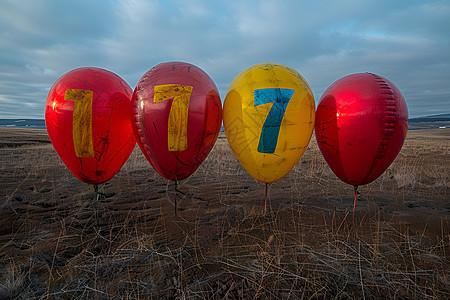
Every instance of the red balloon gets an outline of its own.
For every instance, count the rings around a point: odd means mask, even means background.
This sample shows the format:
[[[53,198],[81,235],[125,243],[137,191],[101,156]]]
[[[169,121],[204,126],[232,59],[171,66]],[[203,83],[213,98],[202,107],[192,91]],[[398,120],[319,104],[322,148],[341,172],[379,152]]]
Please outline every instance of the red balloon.
[[[380,176],[392,163],[401,149],[407,132],[408,124],[408,112],[406,103],[399,89],[390,81],[380,76],[369,73],[360,73],[343,77],[335,82],[325,91],[320,100],[316,113],[315,129],[317,142],[324,157],[333,172],[343,181],[356,187],[360,185],[368,184]]]
[[[133,127],[139,146],[149,162],[160,175],[169,180],[181,180],[190,176],[201,164],[205,159],[214,145],[220,130],[222,119],[222,108],[219,94],[216,86],[211,78],[199,68],[191,64],[182,62],[168,62],[157,65],[145,73],[139,81],[132,96],[134,118]]]
[[[103,183],[110,179],[118,172],[130,155],[136,144],[131,124],[131,98],[132,90],[126,82],[114,73],[100,68],[88,68],[84,67],[73,70],[65,74],[57,80],[50,90],[46,101],[45,114],[46,127],[51,141],[56,151],[68,168],[77,178],[86,183],[95,185]]]

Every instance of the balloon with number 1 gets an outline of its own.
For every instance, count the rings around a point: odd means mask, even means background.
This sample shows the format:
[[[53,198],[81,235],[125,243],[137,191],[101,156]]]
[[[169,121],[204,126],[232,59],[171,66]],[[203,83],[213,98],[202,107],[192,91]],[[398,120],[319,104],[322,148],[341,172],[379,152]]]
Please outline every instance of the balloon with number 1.
[[[70,171],[79,179],[84,182],[96,186],[109,180],[119,171],[132,152],[136,144],[131,124],[131,100],[132,90],[126,82],[116,74],[100,68],[88,67],[83,67],[68,72],[59,78],[50,89],[45,106],[45,120],[47,132],[56,151]]]

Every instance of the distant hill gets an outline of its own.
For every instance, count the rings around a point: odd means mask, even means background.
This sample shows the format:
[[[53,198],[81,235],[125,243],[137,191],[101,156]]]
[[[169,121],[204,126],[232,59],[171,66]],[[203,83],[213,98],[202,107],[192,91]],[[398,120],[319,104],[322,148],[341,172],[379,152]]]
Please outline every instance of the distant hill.
[[[450,114],[438,114],[440,115],[435,115],[420,117],[413,118],[409,119],[409,129],[411,130],[422,129],[445,128],[450,128]]]
[[[440,115],[435,115],[420,117],[413,118],[409,119],[410,124],[411,123],[424,122],[429,122],[446,121],[450,121],[450,114],[438,114]]]
[[[40,129],[45,129],[45,120],[43,119],[0,119],[0,127],[10,127],[21,128]]]

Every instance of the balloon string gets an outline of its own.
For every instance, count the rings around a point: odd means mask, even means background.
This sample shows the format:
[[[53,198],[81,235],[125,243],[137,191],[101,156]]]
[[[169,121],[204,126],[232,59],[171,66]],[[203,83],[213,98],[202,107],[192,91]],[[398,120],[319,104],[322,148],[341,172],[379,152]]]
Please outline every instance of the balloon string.
[[[173,212],[175,212],[175,216],[177,216],[177,180],[175,180],[175,196],[174,205],[175,203],[174,207],[175,211]]]
[[[358,193],[357,188],[359,187],[355,185],[354,188],[354,198],[353,213],[353,218],[354,216],[355,208],[356,206],[356,202]]]
[[[94,185],[95,198],[97,202],[99,199],[98,185]]]
[[[268,183],[266,183],[265,186],[265,206],[264,213],[266,216],[267,206],[267,199],[268,187]]]
[[[96,197],[95,196],[96,200],[97,201],[101,199],[106,199],[106,194],[102,193],[104,192],[99,191],[98,185],[94,185],[94,190]]]

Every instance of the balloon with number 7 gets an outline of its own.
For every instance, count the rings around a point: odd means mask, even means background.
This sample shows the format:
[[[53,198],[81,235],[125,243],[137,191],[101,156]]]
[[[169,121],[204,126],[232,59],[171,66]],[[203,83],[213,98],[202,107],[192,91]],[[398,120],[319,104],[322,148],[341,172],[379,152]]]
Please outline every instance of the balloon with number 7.
[[[217,140],[222,121],[222,107],[218,90],[214,82],[205,72],[195,65],[183,62],[166,62],[153,67],[142,76],[137,85],[132,96],[133,108],[133,129],[139,145],[146,158],[157,172],[166,179],[175,181],[185,179],[195,172],[206,158]]]
[[[315,113],[315,104],[313,94],[306,80],[296,70],[280,64],[266,63],[251,66],[240,73],[232,82],[227,91],[223,109],[224,127],[227,139],[235,155],[244,168],[252,177],[261,182],[269,184],[281,179],[296,165],[309,144],[314,127]]]

